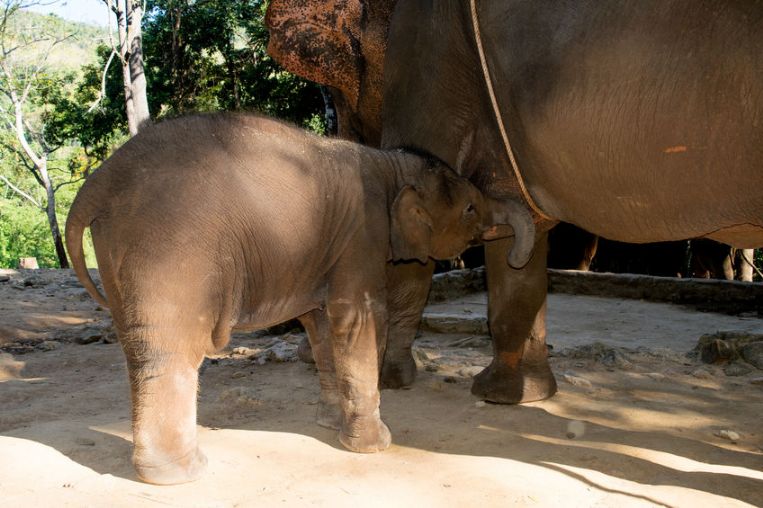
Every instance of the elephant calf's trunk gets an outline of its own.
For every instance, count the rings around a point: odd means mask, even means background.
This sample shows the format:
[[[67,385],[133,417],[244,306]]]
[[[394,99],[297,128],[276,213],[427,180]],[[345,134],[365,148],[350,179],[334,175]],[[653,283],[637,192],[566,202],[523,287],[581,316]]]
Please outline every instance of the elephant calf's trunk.
[[[532,255],[535,244],[536,229],[530,213],[523,204],[510,199],[503,200],[490,200],[491,222],[495,225],[483,235],[483,240],[491,240],[510,235],[502,234],[497,225],[509,225],[513,230],[514,241],[507,258],[508,263],[512,268],[521,269],[528,263]]]

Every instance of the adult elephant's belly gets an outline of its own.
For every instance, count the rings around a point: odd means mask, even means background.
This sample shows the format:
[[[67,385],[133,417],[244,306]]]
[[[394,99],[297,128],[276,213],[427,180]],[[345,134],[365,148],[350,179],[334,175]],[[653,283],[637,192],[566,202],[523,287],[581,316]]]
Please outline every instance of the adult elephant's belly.
[[[750,18],[720,2],[707,3],[718,8],[718,13],[708,18],[688,4],[678,12],[653,10],[662,16],[633,13],[631,17],[615,15],[600,26],[577,26],[589,22],[561,14],[568,31],[545,45],[525,48],[527,57],[507,56],[496,60],[508,86],[501,89],[504,118],[530,192],[548,214],[608,238],[630,242],[649,242],[709,236],[746,248],[763,246],[763,41]],[[692,29],[710,23],[708,30]],[[763,8],[752,9],[759,15]]]

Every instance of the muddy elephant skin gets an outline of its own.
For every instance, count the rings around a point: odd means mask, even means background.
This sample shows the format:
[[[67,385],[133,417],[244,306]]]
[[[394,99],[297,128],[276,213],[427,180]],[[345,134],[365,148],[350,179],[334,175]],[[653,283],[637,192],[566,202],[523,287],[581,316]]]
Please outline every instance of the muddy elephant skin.
[[[226,345],[231,329],[257,329],[299,316],[308,330],[318,366],[321,385],[319,423],[340,429],[339,439],[350,451],[371,452],[386,448],[392,438],[379,413],[378,368],[385,344],[387,327],[385,270],[389,260],[447,258],[459,253],[482,234],[486,202],[474,186],[437,161],[398,151],[384,152],[345,141],[321,138],[274,120],[252,115],[228,114],[191,116],[154,125],[128,141],[89,178],[74,201],[66,227],[67,245],[77,276],[96,300],[109,306],[127,362],[132,392],[134,448],[133,461],[139,476],[149,483],[170,484],[193,480],[201,474],[207,461],[197,446],[196,411],[198,368],[204,356]],[[82,233],[90,227],[106,297],[100,294],[86,270],[82,253]]]

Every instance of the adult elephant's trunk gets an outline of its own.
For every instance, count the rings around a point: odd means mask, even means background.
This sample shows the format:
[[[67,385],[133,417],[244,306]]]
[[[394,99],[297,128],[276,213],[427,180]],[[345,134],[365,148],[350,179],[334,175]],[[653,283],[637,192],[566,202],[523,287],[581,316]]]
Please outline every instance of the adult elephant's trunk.
[[[483,234],[483,240],[493,240],[512,235],[500,225],[509,225],[513,230],[514,241],[507,258],[509,265],[516,269],[521,269],[527,264],[534,250],[536,230],[531,214],[523,204],[511,199],[487,199],[489,217],[487,223],[493,226]]]

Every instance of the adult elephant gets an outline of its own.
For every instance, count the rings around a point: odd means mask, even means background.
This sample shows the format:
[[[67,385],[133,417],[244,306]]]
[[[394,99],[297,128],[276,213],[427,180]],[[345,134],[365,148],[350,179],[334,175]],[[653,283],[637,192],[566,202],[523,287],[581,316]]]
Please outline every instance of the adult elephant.
[[[568,1],[443,2],[431,0],[399,1],[389,24],[383,82],[382,145],[412,147],[436,155],[493,197],[524,200],[535,212],[538,232],[535,255],[522,270],[507,267],[505,254],[512,240],[491,241],[486,249],[489,296],[489,318],[495,353],[492,364],[475,378],[472,392],[491,401],[513,403],[544,399],[557,389],[547,359],[545,339],[547,229],[561,219],[595,234],[625,242],[641,243],[707,237],[745,249],[763,245],[763,37],[763,2],[718,0]],[[390,302],[401,324],[391,332],[383,379],[391,385],[410,382],[412,363],[408,354],[415,314],[422,307],[429,278],[428,267],[408,264],[392,270],[392,281],[400,280],[399,301]],[[370,21],[362,15],[356,31],[336,32],[359,35],[348,46],[362,55],[363,24]],[[361,64],[354,82],[356,97],[366,84]]]

